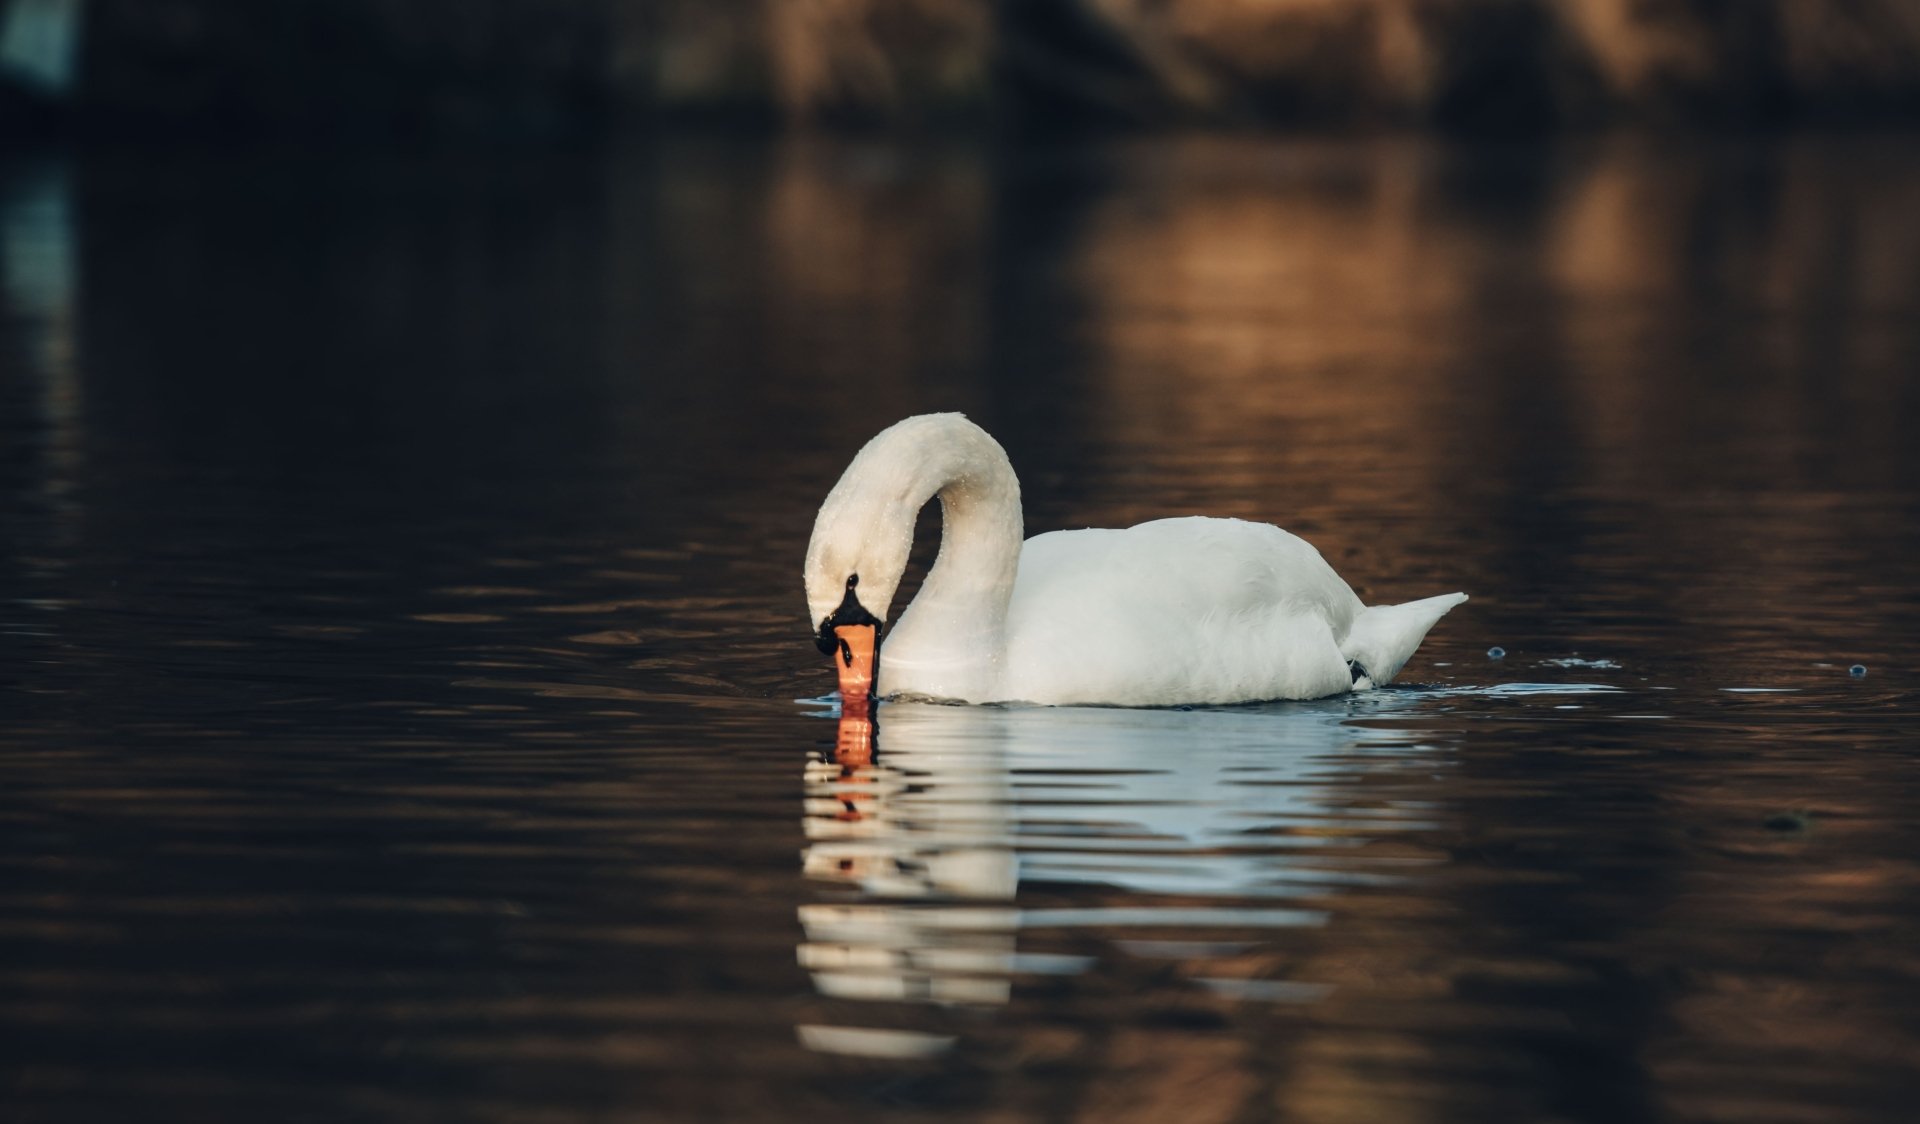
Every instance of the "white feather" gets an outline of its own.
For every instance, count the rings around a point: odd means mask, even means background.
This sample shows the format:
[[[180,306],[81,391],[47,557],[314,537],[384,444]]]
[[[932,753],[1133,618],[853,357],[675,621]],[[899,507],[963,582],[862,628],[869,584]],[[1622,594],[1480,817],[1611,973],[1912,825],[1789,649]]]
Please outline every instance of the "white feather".
[[[1309,543],[1273,525],[1204,516],[1157,520],[1122,530],[1055,531],[1023,542],[1018,482],[1004,452],[989,435],[957,413],[911,417],[880,433],[858,454],[820,509],[804,572],[812,621],[817,627],[835,610],[854,575],[861,604],[884,621],[905,566],[918,509],[936,495],[944,507],[942,549],[918,596],[883,638],[879,685],[885,695],[974,703],[1003,702],[1153,706],[1315,698],[1391,681],[1441,615],[1467,598],[1458,592],[1396,606],[1366,607]],[[1347,661],[1357,661],[1368,674],[1356,684]]]

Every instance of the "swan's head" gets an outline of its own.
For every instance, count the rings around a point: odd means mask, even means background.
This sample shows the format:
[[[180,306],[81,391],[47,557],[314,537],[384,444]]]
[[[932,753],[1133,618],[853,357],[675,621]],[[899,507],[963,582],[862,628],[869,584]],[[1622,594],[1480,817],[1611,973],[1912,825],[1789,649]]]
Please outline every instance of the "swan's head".
[[[880,571],[891,575],[884,583],[887,596],[874,600],[880,612],[871,611],[862,599],[859,569],[849,567],[842,586],[844,592],[839,602],[824,612],[825,598],[815,594],[815,569],[809,556],[808,577],[809,602],[818,624],[816,642],[821,651],[832,658],[839,680],[843,711],[850,714],[872,703],[878,672],[880,635],[893,587],[899,583],[900,570]],[[834,568],[822,568],[821,574],[835,572]]]
[[[922,483],[893,463],[886,440],[891,429],[875,438],[853,461],[820,508],[803,570],[810,617],[820,650],[834,658],[844,706],[868,697],[877,676],[879,639],[911,552],[914,523],[923,496],[916,494]]]
[[[892,599],[905,571],[912,542],[913,520],[918,511],[900,515],[835,509],[838,488],[821,510],[807,554],[804,572],[810,619],[819,631],[823,646],[832,628],[844,624],[882,625],[887,621]]]

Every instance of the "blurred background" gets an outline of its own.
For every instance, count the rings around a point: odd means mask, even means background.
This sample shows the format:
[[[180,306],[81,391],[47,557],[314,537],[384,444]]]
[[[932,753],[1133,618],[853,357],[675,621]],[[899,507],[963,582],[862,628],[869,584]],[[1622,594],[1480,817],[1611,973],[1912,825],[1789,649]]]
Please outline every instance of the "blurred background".
[[[309,134],[556,136],[634,129],[657,117],[900,124],[939,121],[1164,123],[1414,124],[1473,130],[1533,130],[1623,121],[1769,124],[1910,117],[1920,106],[1920,5],[1906,0],[514,0],[6,0],[0,7],[0,105],[15,127],[246,129]]]

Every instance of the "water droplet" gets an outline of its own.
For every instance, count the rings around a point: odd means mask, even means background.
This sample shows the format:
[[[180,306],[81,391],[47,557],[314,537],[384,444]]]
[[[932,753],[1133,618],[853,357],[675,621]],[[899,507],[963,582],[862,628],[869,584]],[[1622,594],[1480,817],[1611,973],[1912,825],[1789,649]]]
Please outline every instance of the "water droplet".
[[[1867,669],[1865,665],[1861,664],[1854,664],[1849,669],[1849,675],[1854,678],[1864,678],[1867,674]]]
[[[1506,653],[1503,647],[1495,646],[1488,650],[1487,655],[1490,660],[1499,660],[1504,658]]]

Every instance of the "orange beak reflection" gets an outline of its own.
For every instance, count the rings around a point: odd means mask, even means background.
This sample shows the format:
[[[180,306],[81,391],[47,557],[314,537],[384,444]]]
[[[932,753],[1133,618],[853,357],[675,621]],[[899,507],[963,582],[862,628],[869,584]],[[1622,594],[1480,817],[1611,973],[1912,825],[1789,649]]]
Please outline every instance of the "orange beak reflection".
[[[835,627],[832,632],[839,645],[832,656],[838,676],[843,715],[872,710],[878,665],[878,626],[868,624],[854,624]]]
[[[876,723],[865,711],[853,714],[843,713],[838,724],[834,760],[841,768],[840,778],[844,781],[859,780],[862,770],[874,763]],[[855,799],[850,795],[844,798],[851,811]]]

